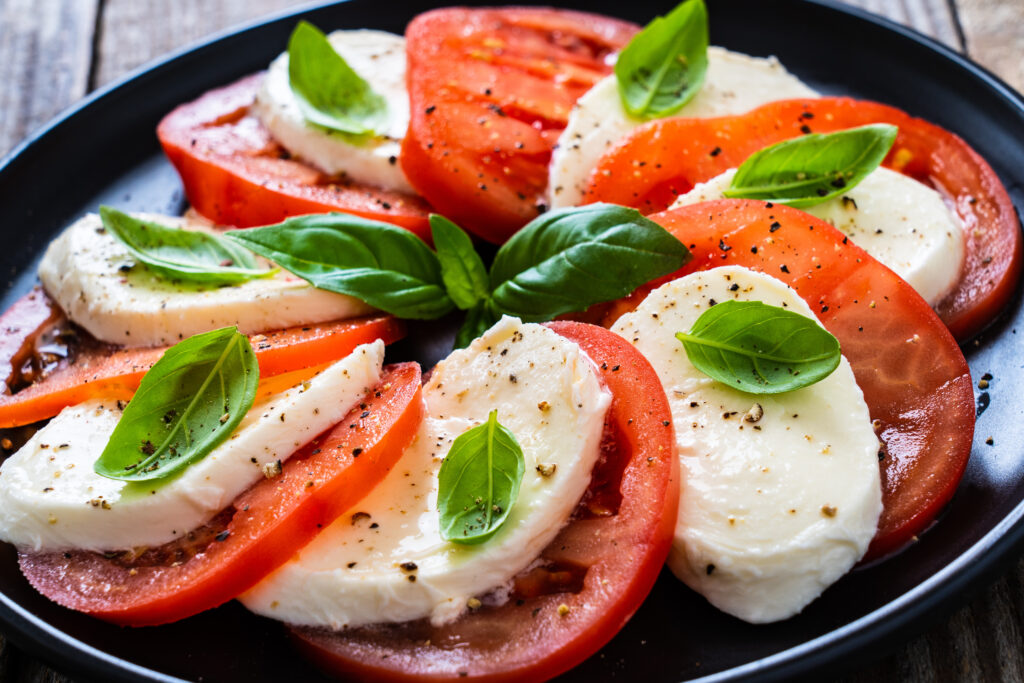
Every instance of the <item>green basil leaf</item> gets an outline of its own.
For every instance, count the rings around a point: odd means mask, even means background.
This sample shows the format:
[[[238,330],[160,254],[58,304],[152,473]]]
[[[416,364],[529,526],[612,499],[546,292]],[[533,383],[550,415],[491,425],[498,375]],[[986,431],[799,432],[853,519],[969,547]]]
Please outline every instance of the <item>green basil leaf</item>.
[[[709,39],[707,11],[703,0],[685,0],[666,16],[656,18],[630,41],[619,56],[614,69],[622,102],[627,112],[634,117],[648,119],[662,117],[675,113],[696,95],[704,81],[707,68],[707,53]]]
[[[430,319],[440,317],[455,307],[445,290],[438,258],[428,246],[411,232],[386,223],[365,219],[348,214],[332,213],[294,217],[275,225],[227,232],[227,236],[318,288],[355,297],[374,307],[403,318]]]
[[[231,327],[193,336],[168,349],[144,376],[136,393],[125,409],[94,469],[100,476],[125,481],[148,481],[166,478],[208,455],[213,449],[228,438],[253,404],[259,377],[259,367],[247,337]]]
[[[491,269],[492,301],[497,312],[515,315],[527,321],[547,321],[560,314],[582,310],[591,305],[625,296],[642,284],[678,269],[690,259],[687,248],[664,229],[635,210],[615,205],[599,203],[548,212],[530,222],[498,250]]]
[[[848,192],[881,164],[894,142],[899,128],[889,124],[874,124],[827,134],[811,134],[772,145],[753,154],[739,167],[728,189],[724,193],[726,197],[769,200],[797,207],[811,206]]]
[[[431,214],[430,221],[434,246],[440,263],[442,277],[449,296],[458,308],[465,310],[470,309],[489,295],[489,280],[485,265],[475,249],[469,235],[453,222],[438,214]]]
[[[355,72],[332,46],[324,33],[308,22],[299,21],[290,38],[288,48],[290,86],[306,120],[315,125],[353,135],[380,133],[387,121],[387,106],[385,98],[374,92],[365,80]]]
[[[467,311],[466,318],[457,333],[454,344],[455,349],[465,348],[475,339],[484,333],[500,319],[500,315],[494,309],[490,299],[482,301]]]
[[[797,313],[757,301],[730,301],[713,305],[698,318],[688,333],[676,333],[691,363],[699,370],[716,380],[745,392],[759,394],[783,393],[811,385],[827,377],[838,367],[841,355],[838,340],[815,321]]]
[[[479,544],[492,537],[508,517],[511,508],[516,501],[525,469],[524,454],[514,435],[497,421],[497,411],[492,409],[486,422],[471,429],[456,438],[440,469],[438,485],[438,507],[441,535],[444,540],[462,544]]]
[[[235,284],[273,275],[275,271],[258,269],[252,254],[227,240],[214,234],[165,226],[158,223],[138,219],[108,206],[101,206],[99,212],[104,228],[127,248],[129,252],[136,260],[161,277],[212,285]]]

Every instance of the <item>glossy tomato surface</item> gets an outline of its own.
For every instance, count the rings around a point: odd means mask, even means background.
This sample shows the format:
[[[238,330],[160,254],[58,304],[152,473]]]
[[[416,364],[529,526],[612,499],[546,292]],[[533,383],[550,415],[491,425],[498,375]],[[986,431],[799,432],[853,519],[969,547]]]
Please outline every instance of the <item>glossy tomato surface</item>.
[[[568,681],[640,680],[670,683],[714,674],[716,680],[820,678],[861,666],[906,641],[914,631],[931,626],[1016,554],[1024,533],[1024,431],[1016,394],[1024,383],[1017,340],[1024,329],[1024,312],[1015,297],[1006,313],[965,348],[975,384],[986,372],[995,375],[985,390],[975,389],[979,412],[972,455],[962,484],[937,523],[908,548],[878,564],[851,572],[796,618],[769,626],[750,626],[717,612],[668,573],[663,575],[636,614],[602,650],[559,678]],[[12,284],[0,304],[5,308],[33,286],[35,260],[59,229],[103,202],[127,210],[179,213],[185,208],[180,179],[160,150],[153,132],[162,117],[179,104],[266,67],[286,43],[298,14],[220,38],[174,58],[95,96],[0,164],[0,227],[6,243],[0,261]],[[1015,205],[1024,207],[1024,140],[1024,101],[956,54],[848,10],[803,0],[709,0],[713,43],[757,55],[776,55],[789,69],[819,90],[889,103],[957,133],[984,156],[1008,188]],[[13,548],[0,545],[0,629],[15,643],[79,678],[114,681],[329,681],[289,645],[282,625],[251,616],[236,602],[172,625],[128,630],[58,607],[39,595],[21,576]],[[425,0],[416,0],[382,12],[380,2],[353,0],[300,14],[322,28],[366,26],[400,33],[415,13],[431,8]],[[389,360],[417,359],[427,368],[448,353],[457,319],[411,325],[408,337],[389,348]],[[607,14],[641,24],[667,6],[593,0],[563,3],[576,9]],[[935,659],[955,668],[957,652],[932,649]]]
[[[366,681],[465,680],[486,681],[545,681],[591,656],[620,630],[646,597],[664,563],[671,545],[679,499],[679,468],[668,400],[650,363],[623,338],[598,326],[573,322],[547,323],[556,332],[580,345],[594,365],[612,400],[605,421],[601,457],[592,474],[591,484],[567,525],[540,555],[540,562],[514,579],[511,598],[499,607],[483,607],[442,628],[425,622],[333,632],[306,628],[293,629],[302,650],[329,672]]]

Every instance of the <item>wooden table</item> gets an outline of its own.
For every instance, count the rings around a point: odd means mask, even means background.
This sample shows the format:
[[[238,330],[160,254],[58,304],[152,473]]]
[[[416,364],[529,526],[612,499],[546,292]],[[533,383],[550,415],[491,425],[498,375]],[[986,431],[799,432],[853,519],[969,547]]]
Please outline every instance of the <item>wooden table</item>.
[[[225,28],[298,4],[292,0],[0,0],[0,156],[74,101],[153,58]],[[876,681],[1024,681],[1024,559],[953,615],[886,658],[841,679],[849,683]],[[854,0],[854,4],[913,27],[966,54],[992,70],[1017,89],[1024,90],[1024,0]],[[0,634],[0,683],[63,682],[71,680],[18,650]]]

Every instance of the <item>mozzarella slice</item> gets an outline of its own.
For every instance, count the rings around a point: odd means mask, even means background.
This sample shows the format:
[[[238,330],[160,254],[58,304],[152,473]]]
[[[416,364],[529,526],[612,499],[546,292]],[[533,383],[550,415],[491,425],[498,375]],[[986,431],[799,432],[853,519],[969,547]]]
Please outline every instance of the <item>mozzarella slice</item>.
[[[22,548],[50,551],[77,548],[98,551],[124,550],[162,545],[208,522],[243,492],[264,477],[264,467],[289,458],[300,447],[341,420],[380,378],[385,344],[379,341],[362,346],[305,383],[258,401],[226,442],[167,482],[129,483],[101,477],[92,470],[120,418],[121,410],[116,401],[96,399],[64,410],[0,466],[0,539]]]
[[[464,350],[456,351],[436,367],[424,391],[428,414],[414,442],[390,474],[348,515],[335,522],[292,560],[240,598],[250,610],[285,622],[334,628],[429,618],[436,623],[451,621],[464,611],[468,599],[505,588],[513,576],[531,564],[564,524],[589,484],[591,470],[598,457],[605,412],[610,402],[589,361],[577,346],[546,328],[506,317]],[[443,458],[457,436],[486,419],[490,410],[497,409],[499,421],[514,433],[524,452],[526,467],[518,498],[506,522],[492,538],[479,545],[459,545],[441,540],[437,507],[437,476]]]
[[[855,243],[907,281],[930,305],[935,306],[948,294],[959,280],[965,257],[965,238],[960,220],[947,206],[939,193],[914,179],[880,166],[853,188],[840,197],[803,209],[808,213],[828,222],[849,236]],[[722,198],[737,170],[732,169],[694,188],[677,199],[672,208]]]
[[[578,205],[582,200],[588,177],[602,155],[622,138],[646,121],[632,118],[624,109],[619,95],[616,77],[612,75],[600,81],[577,101],[553,153],[549,171],[549,201],[552,208]],[[776,58],[758,58],[712,46],[708,50],[708,67],[703,85],[694,98],[672,117],[699,118],[741,114],[769,102],[783,99],[817,97],[817,93],[787,71]]]
[[[334,31],[328,37],[330,43],[356,73],[366,80],[375,92],[386,99],[388,111],[387,125],[379,137],[350,135],[316,126],[306,121],[289,84],[287,53],[283,53],[271,64],[257,96],[253,111],[279,143],[294,156],[331,175],[343,175],[355,181],[387,189],[415,193],[397,162],[401,144],[409,122],[409,105],[405,81],[406,60],[404,37],[385,32],[373,30]]]
[[[681,502],[669,564],[674,574],[725,612],[756,624],[792,617],[861,559],[874,534],[882,506],[877,454],[879,447],[863,397],[846,359],[828,378],[808,387],[777,395],[750,395],[717,382],[693,368],[674,333],[688,330],[713,301],[758,300],[816,319],[810,308],[783,282],[739,267],[722,267],[675,280],[652,292],[636,311],[621,318],[612,329],[630,341],[652,362],[669,398],[683,473]]]
[[[91,213],[68,227],[48,246],[39,268],[39,277],[46,291],[74,321],[99,340],[124,346],[148,346],[169,345],[198,333],[233,325],[246,334],[359,316],[374,310],[357,299],[316,289],[301,279],[282,271],[269,278],[258,279],[234,286],[207,286],[161,279],[143,266],[131,267],[135,260],[123,245],[105,230],[98,216]],[[144,219],[186,229],[212,231],[205,222],[193,222],[174,217],[137,215]]]

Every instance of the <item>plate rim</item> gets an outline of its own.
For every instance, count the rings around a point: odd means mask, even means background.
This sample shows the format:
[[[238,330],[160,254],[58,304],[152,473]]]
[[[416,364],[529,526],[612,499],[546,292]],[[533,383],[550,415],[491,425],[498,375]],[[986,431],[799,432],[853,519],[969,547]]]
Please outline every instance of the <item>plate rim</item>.
[[[980,588],[1024,553],[1024,498],[990,530],[941,569],[901,595],[868,614],[813,639],[751,662],[687,681],[691,683],[716,683],[755,679],[765,681],[786,680],[835,669],[885,640],[889,646],[874,649],[873,655],[861,660],[867,666],[923,631],[931,617],[958,609]],[[41,619],[0,591],[0,621],[6,638],[58,669],[101,680],[185,683],[183,679],[117,657],[84,642]],[[279,10],[211,34],[147,62],[68,106],[28,135],[0,159],[0,177],[35,147],[78,115],[144,77],[153,77],[184,57],[269,24],[348,3],[353,0],[318,0]],[[801,2],[872,24],[928,49],[968,75],[1024,118],[1024,96],[995,74],[966,55],[913,28],[838,0],[797,0]],[[1019,286],[1015,301],[1022,295]],[[899,633],[896,640],[887,637]]]

